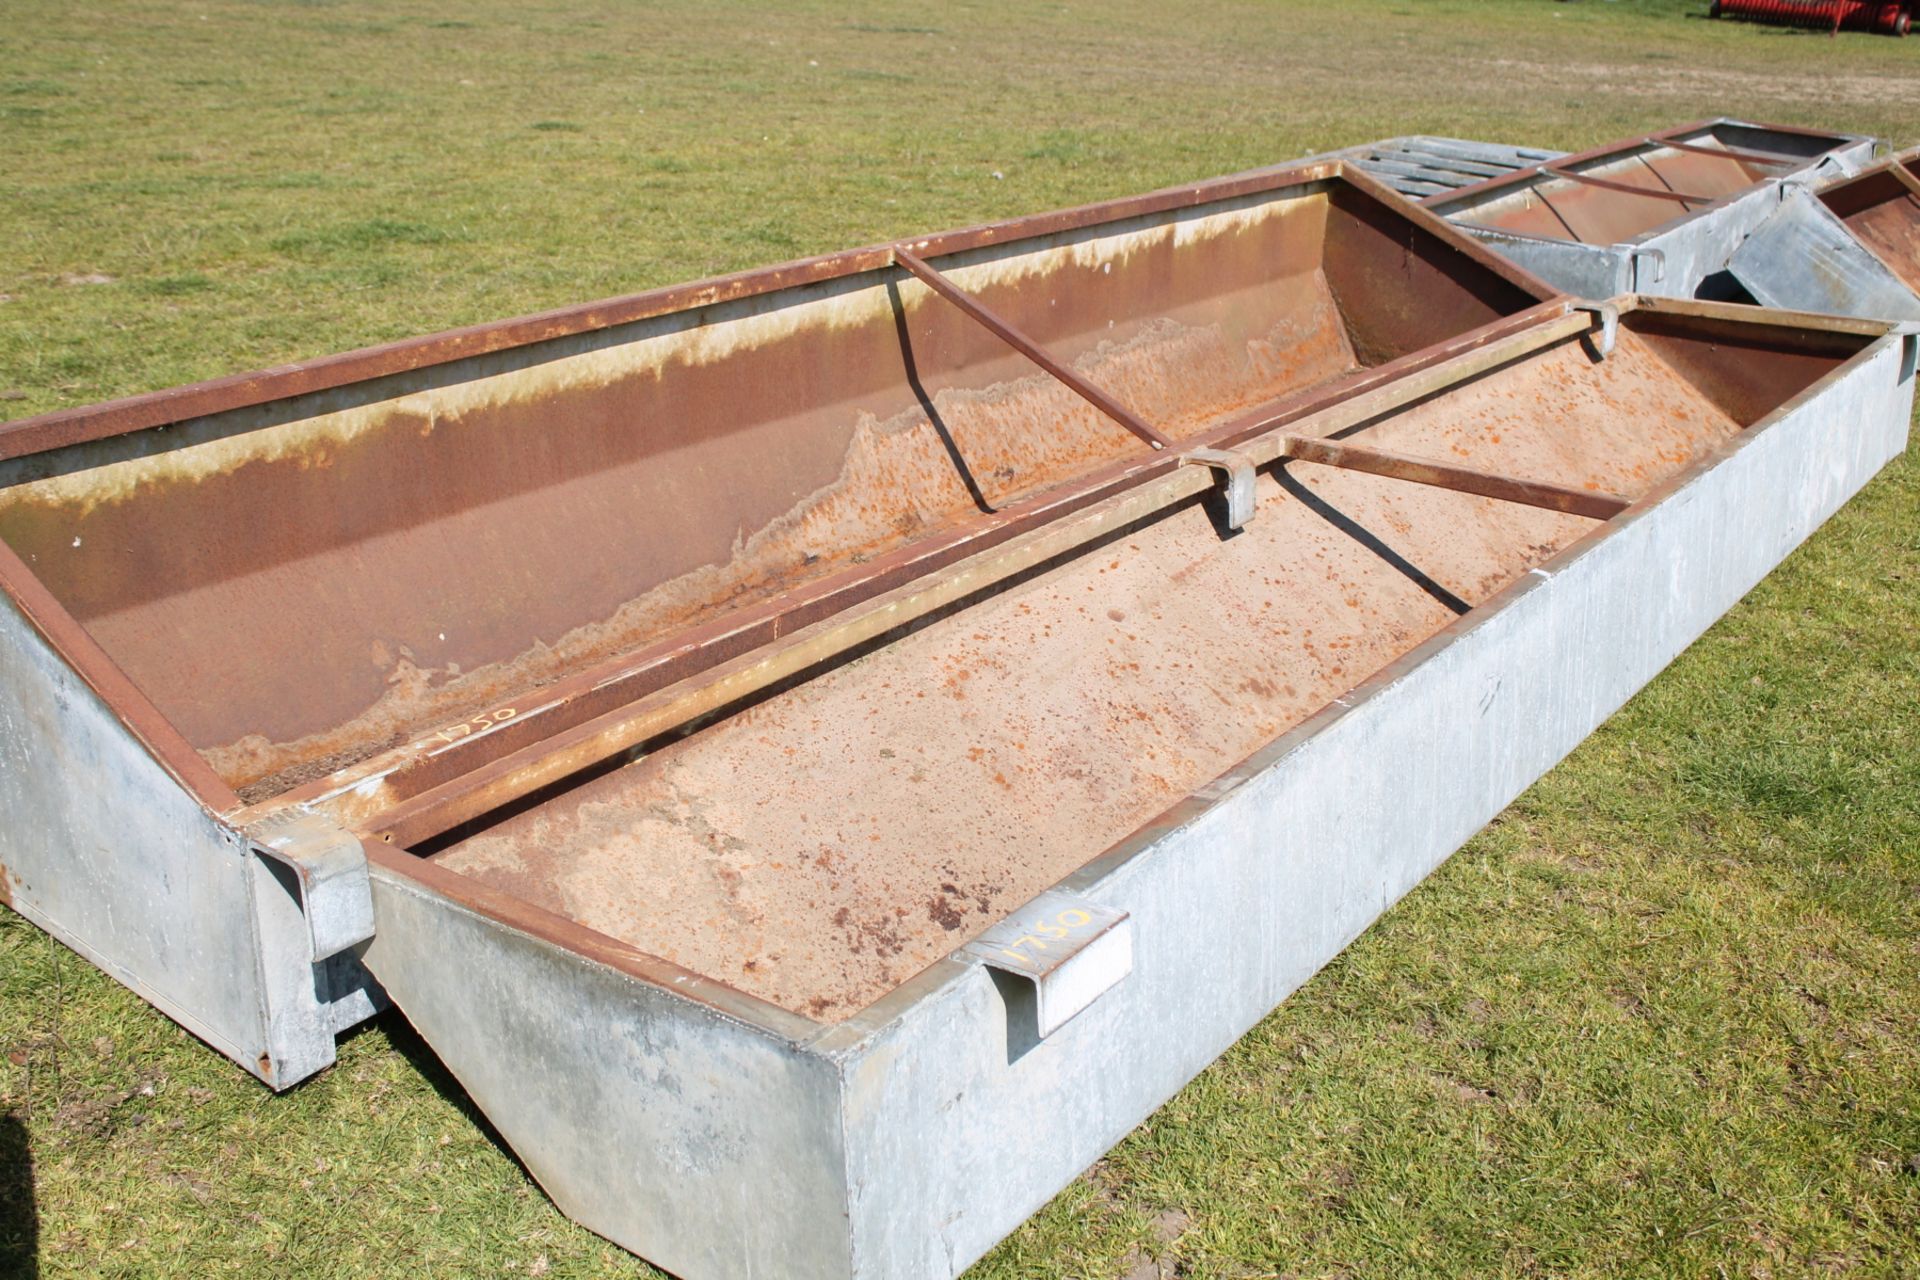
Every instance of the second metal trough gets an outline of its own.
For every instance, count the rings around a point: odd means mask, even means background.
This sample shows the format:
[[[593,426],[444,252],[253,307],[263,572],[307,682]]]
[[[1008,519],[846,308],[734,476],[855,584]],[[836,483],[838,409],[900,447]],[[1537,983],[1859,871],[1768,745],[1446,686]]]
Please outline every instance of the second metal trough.
[[[1713,293],[1733,251],[1776,208],[1790,184],[1809,184],[1851,175],[1871,161],[1874,143],[1865,137],[1721,119],[1669,129],[1582,152],[1461,189],[1424,197],[1423,204],[1550,283],[1579,297],[1604,298],[1631,291],[1684,298]]]

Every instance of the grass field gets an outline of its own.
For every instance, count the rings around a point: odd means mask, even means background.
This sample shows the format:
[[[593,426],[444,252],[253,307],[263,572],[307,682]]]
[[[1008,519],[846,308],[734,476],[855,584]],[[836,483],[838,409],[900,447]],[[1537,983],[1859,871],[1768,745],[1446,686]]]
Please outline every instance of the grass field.
[[[0,27],[0,416],[14,416],[875,240],[1146,189],[1396,133],[1430,131],[1572,147],[1719,112],[1916,139],[1920,41],[1802,35],[1699,20],[1705,3],[1371,0],[1265,5],[1058,4],[637,6],[612,3],[158,3],[10,0]],[[1275,1014],[978,1267],[977,1277],[1920,1276],[1920,465],[1901,460],[1639,698]],[[277,1099],[36,929],[0,910],[0,1275],[655,1275],[553,1210],[401,1018],[388,1016],[345,1040],[337,1068]]]

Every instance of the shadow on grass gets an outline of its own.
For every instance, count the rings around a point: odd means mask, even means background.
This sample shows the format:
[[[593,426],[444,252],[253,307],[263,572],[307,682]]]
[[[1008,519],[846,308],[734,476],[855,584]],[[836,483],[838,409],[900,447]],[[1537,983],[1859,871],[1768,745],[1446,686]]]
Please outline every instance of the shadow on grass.
[[[435,1052],[398,1008],[390,1007],[375,1018],[358,1025],[349,1035],[365,1034],[376,1027],[396,1052],[447,1102],[478,1129],[529,1181],[539,1185],[514,1151]]]
[[[35,1204],[31,1153],[25,1124],[10,1112],[0,1116],[0,1276],[27,1278],[37,1276],[38,1217]]]

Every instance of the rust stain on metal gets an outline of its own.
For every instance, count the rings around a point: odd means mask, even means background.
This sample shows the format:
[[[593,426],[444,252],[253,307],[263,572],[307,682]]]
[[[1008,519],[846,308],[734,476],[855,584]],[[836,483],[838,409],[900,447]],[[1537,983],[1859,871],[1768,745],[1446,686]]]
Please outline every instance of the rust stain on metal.
[[[1481,601],[1594,526],[1585,518],[1296,462],[1287,471],[1313,502],[1263,476],[1260,518],[1223,543],[1203,510],[1192,506],[515,817],[437,856],[434,863],[802,1015],[832,1021],[853,1012],[1411,647],[1455,616],[1438,599],[1327,519],[1322,505],[1363,527],[1463,601]],[[1353,438],[1375,446],[1593,492],[1639,493],[1731,437],[1740,427],[1624,330],[1614,357],[1595,365],[1573,343],[1424,403]]]

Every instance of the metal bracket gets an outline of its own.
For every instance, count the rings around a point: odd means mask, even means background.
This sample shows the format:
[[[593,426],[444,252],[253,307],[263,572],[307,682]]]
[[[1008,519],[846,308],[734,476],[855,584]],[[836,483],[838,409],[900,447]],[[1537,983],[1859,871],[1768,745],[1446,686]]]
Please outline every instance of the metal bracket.
[[[320,815],[301,811],[270,818],[248,830],[257,852],[289,868],[297,879],[314,962],[319,962],[371,937],[375,930],[369,872],[365,853],[358,839]]]
[[[1602,360],[1611,355],[1616,345],[1619,317],[1619,312],[1612,303],[1598,302],[1577,302],[1570,305],[1570,311],[1583,311],[1596,315],[1601,330],[1595,344]]]
[[[1654,248],[1633,248],[1630,254],[1634,291],[1639,291],[1646,285],[1658,283],[1665,279],[1665,255],[1663,250]],[[1643,259],[1651,264],[1651,271],[1643,276],[1642,263]]]
[[[1043,1039],[1078,1014],[1132,972],[1132,923],[1127,913],[1056,891],[1043,893],[961,949],[961,954],[990,968],[1033,985],[1037,1035]]]
[[[1253,517],[1256,503],[1255,492],[1256,469],[1252,460],[1243,453],[1215,448],[1196,448],[1184,452],[1179,459],[1180,466],[1199,465],[1210,467],[1220,474],[1222,487],[1226,500],[1226,525],[1232,529],[1240,529]]]

